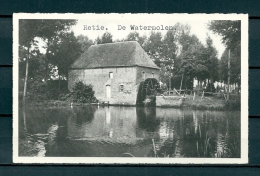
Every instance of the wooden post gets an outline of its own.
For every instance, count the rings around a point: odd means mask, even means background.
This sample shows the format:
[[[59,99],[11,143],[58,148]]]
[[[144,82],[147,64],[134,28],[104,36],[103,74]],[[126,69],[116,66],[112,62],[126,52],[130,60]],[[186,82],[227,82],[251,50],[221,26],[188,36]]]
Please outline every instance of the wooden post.
[[[227,100],[229,100],[230,84],[230,50],[229,48],[228,61],[228,85],[227,96]]]

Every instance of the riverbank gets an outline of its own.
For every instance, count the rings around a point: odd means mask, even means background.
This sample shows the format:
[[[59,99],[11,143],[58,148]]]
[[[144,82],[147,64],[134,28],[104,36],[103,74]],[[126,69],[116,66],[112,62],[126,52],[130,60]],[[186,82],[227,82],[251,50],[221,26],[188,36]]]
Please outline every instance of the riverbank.
[[[204,97],[202,100],[201,97],[198,97],[194,100],[193,101],[192,97],[186,97],[186,98],[183,104],[184,107],[189,107],[193,109],[198,109],[217,110],[239,110],[241,106],[240,103],[241,105],[240,97],[236,96],[238,97],[233,96],[230,100],[226,100],[222,98],[214,96],[209,96],[211,97]]]
[[[184,97],[180,96],[157,96],[156,99],[156,106],[163,107],[185,108],[184,107],[195,109],[199,109],[204,110],[202,109],[209,110],[222,110],[226,109],[226,101],[224,100],[213,97],[204,97],[203,99],[199,98],[196,98],[194,101],[193,98],[188,96]]]
[[[193,101],[192,97],[186,97],[179,97],[179,103],[172,103],[159,106],[157,107],[174,108],[188,108],[202,110],[239,110],[240,108],[240,101],[239,99],[226,101],[226,100],[215,97],[204,97],[203,99],[199,98],[199,97],[194,100]],[[72,106],[70,107],[77,106],[107,106],[110,104],[94,103],[73,103],[68,101],[54,100],[47,100],[49,101],[37,102],[28,102],[28,104],[26,105],[33,106],[45,106],[47,107],[52,106],[56,107],[57,106]],[[109,105],[112,106],[128,106],[126,105],[121,104],[119,105]]]
[[[192,95],[180,96],[165,96],[161,95],[163,96],[156,96],[156,106],[160,107],[164,107],[171,108],[171,107],[178,108],[189,108],[203,110],[239,110],[240,108],[240,97],[238,96],[233,95],[231,99],[230,100],[226,100],[220,96],[219,95],[209,96],[201,98],[201,96],[199,96],[193,97]]]
[[[44,100],[46,101],[36,102],[27,102],[27,105],[32,106],[48,106],[46,107],[51,106],[89,106],[94,105],[92,106],[100,105],[100,103],[76,103],[67,101],[57,100]]]
[[[213,98],[207,98],[209,97],[202,99],[194,99],[196,100],[189,99],[185,99],[185,101],[183,103],[183,107],[189,107],[193,109],[200,109],[217,110],[222,110],[226,109],[226,101],[221,99]]]

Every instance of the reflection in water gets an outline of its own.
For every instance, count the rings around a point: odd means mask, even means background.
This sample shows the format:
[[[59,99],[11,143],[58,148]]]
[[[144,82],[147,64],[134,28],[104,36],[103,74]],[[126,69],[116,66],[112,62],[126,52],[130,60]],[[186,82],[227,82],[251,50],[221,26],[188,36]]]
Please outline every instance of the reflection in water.
[[[123,157],[123,156],[150,157],[240,157],[240,112],[236,111],[202,111],[184,110],[169,108],[139,107],[91,107],[74,107],[70,108],[64,107],[47,108],[43,107],[28,107],[25,109],[20,109],[19,134],[19,156],[84,156]]]

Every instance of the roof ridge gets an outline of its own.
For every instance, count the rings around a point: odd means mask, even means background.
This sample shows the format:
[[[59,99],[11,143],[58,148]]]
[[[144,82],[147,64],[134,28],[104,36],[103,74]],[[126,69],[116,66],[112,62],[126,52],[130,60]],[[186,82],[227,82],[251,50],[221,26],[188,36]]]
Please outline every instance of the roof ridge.
[[[136,41],[121,41],[117,42],[107,43],[95,44],[90,46],[106,45],[110,45],[122,43],[139,43]]]

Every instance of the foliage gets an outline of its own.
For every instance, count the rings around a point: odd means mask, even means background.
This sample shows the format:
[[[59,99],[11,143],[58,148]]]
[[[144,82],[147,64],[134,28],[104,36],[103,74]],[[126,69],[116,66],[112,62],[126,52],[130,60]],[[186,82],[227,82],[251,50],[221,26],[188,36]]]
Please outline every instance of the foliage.
[[[36,37],[37,37],[41,38],[47,42],[48,42],[53,38],[59,34],[63,32],[63,33],[68,32],[71,26],[76,24],[76,20],[49,20],[43,19],[45,20],[37,19],[21,19],[23,20],[19,20],[19,45],[21,46],[28,47],[30,48],[33,44],[37,44],[37,42]]]
[[[168,81],[170,76],[171,76],[171,72],[170,74],[169,69],[168,71],[165,65],[166,64],[161,63],[160,67],[161,67],[160,71],[159,75],[160,73],[159,77],[160,75],[160,81],[163,83],[167,83],[167,79]]]
[[[241,21],[222,20],[217,20],[215,21],[211,21],[208,25],[209,29],[213,31],[215,33],[221,36],[222,36],[222,41],[226,46],[227,48],[232,49],[233,49],[240,46],[241,40]]]
[[[229,49],[231,53],[230,58],[230,73],[231,71],[230,78],[230,82],[233,83],[238,83],[239,86],[240,84],[241,64],[241,34],[241,21],[222,20],[220,21],[211,21],[208,25],[209,29],[213,31],[216,34],[220,35],[222,38],[222,43],[226,44],[226,49],[222,55],[221,58],[219,70],[220,70],[220,79],[225,82],[227,82],[228,72],[228,51]]]
[[[73,32],[69,32],[71,33],[64,33],[57,36],[49,46],[48,52],[49,56],[48,59],[48,63],[51,64],[52,69],[51,71],[51,75],[54,76],[58,75],[59,76],[66,77],[67,79],[68,70],[69,66],[80,56],[81,52],[81,46],[76,37],[75,37]],[[57,68],[57,71],[54,69]]]
[[[56,100],[60,99],[61,96],[66,95],[69,93],[67,82],[68,81],[62,80],[60,82],[57,80],[52,80],[44,81],[39,78],[41,77],[37,77],[33,79],[30,79],[28,82],[28,91],[27,100],[29,100],[31,102],[39,102],[47,100]],[[61,89],[58,88],[61,87]]]
[[[27,100],[29,100],[31,102],[39,102],[44,101],[49,99],[49,96],[48,98],[46,90],[47,86],[46,83],[45,83],[39,79],[31,79],[33,80],[29,80],[28,83],[29,87],[28,85],[28,95],[26,96]]]
[[[113,41],[112,37],[113,39],[113,37],[111,33],[107,32],[106,32],[100,37],[102,38],[98,37],[96,40],[96,43],[99,44],[112,43]]]
[[[213,42],[211,38],[208,36],[207,35],[206,42],[205,54],[206,60],[206,66],[208,67],[209,73],[208,80],[209,78],[212,82],[212,83],[219,80],[218,70],[219,66],[219,61],[217,57],[217,51],[215,47],[213,46]]]
[[[29,64],[28,76],[29,80],[30,78],[34,78],[40,75],[42,75],[42,71],[43,57],[44,57],[40,52],[38,49],[35,49],[30,51],[30,59],[28,60]],[[24,47],[19,47],[19,72],[20,78],[24,78],[25,75],[26,59],[28,52]]]
[[[52,42],[56,40],[58,35],[66,34],[70,29],[71,26],[76,24],[77,20],[60,20],[32,19],[28,20],[24,19],[19,21],[19,56],[20,66],[25,63],[25,68],[24,72],[22,70],[23,66],[19,68],[21,72],[19,73],[25,73],[24,82],[24,100],[25,100],[27,89],[27,84],[29,75],[32,76],[32,81],[35,81],[35,84],[38,85],[36,81],[49,80],[49,72],[50,70],[49,65],[50,65],[49,61],[49,57],[51,54],[49,46]],[[38,49],[39,40],[46,43],[46,53],[44,57],[41,57],[41,54],[34,51]],[[32,75],[38,72],[34,69],[38,69],[40,71],[37,73],[44,73],[44,75]],[[43,76],[40,79],[39,76]],[[35,87],[33,90],[37,90]],[[34,78],[37,76],[37,79]],[[32,66],[29,65],[32,64]]]
[[[82,54],[83,52],[87,51],[87,50],[90,46],[94,44],[93,41],[86,36],[83,36],[82,34],[78,36],[77,37],[78,42],[81,46],[81,50]]]
[[[89,85],[84,84],[83,82],[79,81],[74,84],[72,95],[73,102],[82,103],[88,103],[95,102],[97,101],[94,95],[95,92],[94,91],[92,85],[89,84]]]
[[[204,53],[205,47],[199,42],[198,38],[194,35],[190,36],[186,35],[184,35],[182,41],[180,42],[184,43],[179,57],[180,61],[180,68],[179,72],[187,77],[193,78],[197,78],[199,80],[204,80],[206,79],[209,72],[209,70],[207,66],[206,65],[206,59]],[[188,43],[189,45],[186,44]]]
[[[208,92],[215,92],[216,91],[216,87],[215,89],[214,84],[209,82],[207,85],[205,90],[203,91]]]
[[[81,53],[86,51],[94,42],[86,36],[80,35],[76,37],[74,33],[70,31],[71,26],[76,24],[77,20],[19,20],[19,71],[21,80],[26,77],[22,76],[28,74],[28,91],[31,97],[35,98],[38,91],[39,95],[38,99],[55,99],[67,94],[67,90],[63,90],[62,82],[67,82],[68,67],[79,57]],[[174,25],[174,30],[169,30],[163,36],[161,32],[152,32],[148,35],[141,36],[138,32],[130,32],[126,38],[116,41],[137,41],[143,48],[154,62],[161,68],[160,73],[160,80],[165,86],[169,86],[169,79],[171,82],[171,88],[179,88],[181,84],[186,88],[192,88],[192,82],[195,77],[201,82],[208,80],[211,84],[215,81],[227,81],[227,66],[228,50],[226,49],[219,61],[217,57],[217,51],[213,44],[212,40],[208,35],[204,46],[197,36],[191,34],[190,30],[190,26],[178,23]],[[214,33],[222,36],[222,41],[231,51],[231,83],[236,83],[240,84],[240,61],[241,57],[240,48],[240,40],[241,26],[240,21],[211,21],[208,26]],[[81,91],[77,90],[73,95],[73,99],[77,102],[88,101],[92,101],[90,94],[86,99],[84,91],[89,90],[90,92],[91,85],[84,85],[79,83],[77,89],[82,89]],[[108,31],[94,41],[96,44],[113,43],[113,36]],[[41,54],[38,48],[39,43],[45,43],[46,54]],[[51,80],[59,78],[60,82],[56,81]],[[26,64],[30,65],[26,72]]]
[[[130,32],[127,36],[125,40],[123,41],[136,41],[141,45],[139,46],[143,46],[145,41],[146,41],[147,37],[146,35],[140,36],[138,32]]]
[[[236,83],[239,85],[240,85],[241,70],[241,66],[240,51],[238,51],[234,50],[236,51],[230,53],[230,82],[231,84]],[[228,57],[229,51],[226,49],[222,55],[221,58],[219,68],[219,72],[220,80],[226,83],[227,83],[228,75]],[[239,50],[241,49],[236,49]]]
[[[177,42],[177,37],[176,37],[174,32],[172,31],[167,31],[167,32],[164,37],[162,42],[163,42],[162,50],[164,63],[167,62],[173,70],[174,63],[176,59],[177,55],[177,49],[178,51],[176,40]]]
[[[241,106],[241,103],[240,98],[237,98],[233,100],[229,100],[225,101],[225,107],[228,109],[236,110],[240,110]]]
[[[160,61],[162,53],[162,48],[163,44],[162,39],[162,34],[159,32],[154,32],[152,31],[147,41],[145,42],[143,47],[144,49],[155,63],[159,66],[160,65]]]
[[[178,89],[180,88],[181,82],[182,81],[182,85],[183,89],[188,89],[192,90],[193,88],[193,79],[187,76],[182,80],[182,77],[181,75],[175,75],[171,77],[171,88],[174,89],[172,88]]]

